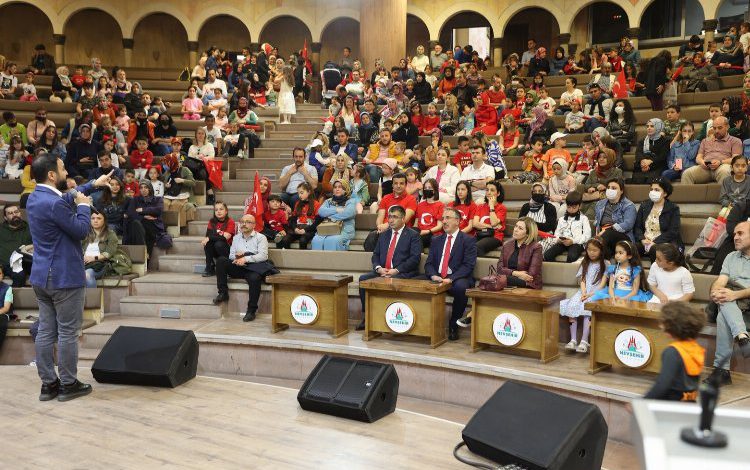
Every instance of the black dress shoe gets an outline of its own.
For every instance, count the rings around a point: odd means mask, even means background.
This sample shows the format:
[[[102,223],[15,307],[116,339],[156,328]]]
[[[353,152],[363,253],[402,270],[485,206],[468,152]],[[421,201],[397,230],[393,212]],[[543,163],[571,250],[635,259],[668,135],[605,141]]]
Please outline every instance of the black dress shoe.
[[[57,397],[58,401],[62,402],[67,401],[83,396],[87,395],[91,393],[92,389],[91,385],[83,383],[77,380],[73,383],[68,385],[62,384],[60,388],[60,392]]]
[[[355,330],[357,331],[361,331],[365,330],[365,320],[363,320],[356,326]]]
[[[206,267],[202,273],[202,277],[211,277],[215,275],[215,269]]]
[[[60,382],[58,378],[55,382],[48,384],[42,384],[41,388],[41,392],[39,398],[40,401],[48,401],[52,400],[57,397],[60,391]]]
[[[745,336],[738,338],[738,343],[741,350],[741,352],[744,358],[746,358],[750,357],[750,337],[746,336]]]
[[[703,380],[703,383],[708,384],[713,384],[717,386],[730,385],[732,384],[731,375],[728,369],[715,368],[712,372],[707,378]]]
[[[254,311],[249,311],[244,315],[243,320],[243,322],[249,322],[255,320],[256,316],[256,312]]]
[[[219,305],[220,303],[228,301],[229,299],[228,293],[224,292],[219,292],[217,296],[213,299],[213,304],[215,305]]]
[[[457,327],[450,327],[449,330],[448,339],[451,341],[457,341],[459,338],[459,331]]]

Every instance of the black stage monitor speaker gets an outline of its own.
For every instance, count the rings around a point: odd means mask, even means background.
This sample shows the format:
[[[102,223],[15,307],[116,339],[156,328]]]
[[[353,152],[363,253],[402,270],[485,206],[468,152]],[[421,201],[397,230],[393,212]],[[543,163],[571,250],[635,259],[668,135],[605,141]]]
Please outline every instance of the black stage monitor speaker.
[[[97,382],[104,383],[169,387],[175,387],[184,383],[196,376],[199,346],[193,331],[142,328],[136,327],[120,326],[109,339],[96,359],[92,367],[93,376]]]
[[[517,383],[507,382],[476,412],[462,432],[463,439],[469,449],[476,454],[492,460],[502,465],[514,464],[529,470],[601,470],[608,431],[608,427],[599,408],[595,405]]]
[[[366,422],[374,422],[395,410],[398,392],[399,380],[393,365],[334,357],[325,355],[309,375],[298,394],[298,401],[303,409]]]

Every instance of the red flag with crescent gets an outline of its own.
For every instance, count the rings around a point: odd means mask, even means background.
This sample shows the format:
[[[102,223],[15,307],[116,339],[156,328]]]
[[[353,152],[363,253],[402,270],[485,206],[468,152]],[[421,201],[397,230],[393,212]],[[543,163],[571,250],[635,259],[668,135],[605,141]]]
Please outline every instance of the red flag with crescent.
[[[255,216],[256,220],[256,226],[255,230],[259,232],[263,230],[264,226],[263,220],[264,208],[262,200],[262,193],[260,187],[260,179],[259,174],[256,170],[254,182],[254,189],[250,200],[245,209],[245,214],[251,214]]]
[[[624,71],[621,70],[617,75],[617,81],[613,84],[612,89],[613,94],[616,99],[628,99],[628,93],[627,84],[625,76]]]

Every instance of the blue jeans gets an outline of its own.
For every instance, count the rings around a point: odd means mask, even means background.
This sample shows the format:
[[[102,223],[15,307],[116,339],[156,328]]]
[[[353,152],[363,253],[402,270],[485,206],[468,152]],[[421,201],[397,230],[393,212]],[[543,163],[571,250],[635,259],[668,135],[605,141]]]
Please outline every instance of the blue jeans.
[[[664,178],[670,180],[668,181],[673,181],[681,178],[681,175],[682,171],[679,171],[671,169],[666,169],[668,170],[663,171],[661,175]]]
[[[92,268],[88,268],[85,270],[86,280],[86,288],[97,288],[97,280],[103,278],[106,273],[106,267],[102,267],[99,271]]]
[[[298,193],[292,193],[282,192],[280,196],[283,202],[287,204],[290,208],[294,209],[296,203],[299,199],[299,197]]]
[[[742,312],[735,302],[728,302],[719,306],[719,312],[717,317],[716,350],[713,366],[719,368],[729,369],[729,360],[732,353],[735,338],[740,334],[747,331]],[[726,362],[722,364],[719,362],[726,356]]]
[[[55,382],[58,377],[55,371],[54,346],[57,342],[57,358],[60,381],[64,384],[73,384],[77,379],[78,343],[78,332],[81,327],[86,292],[85,288],[50,289],[33,286],[39,307],[39,328],[35,343],[37,367],[38,373],[43,383],[48,384]]]
[[[365,169],[368,173],[371,182],[378,182],[382,175],[382,169],[378,165],[370,164],[365,165]]]
[[[347,251],[350,240],[349,238],[345,238],[340,235],[329,235],[325,236],[316,234],[311,242],[311,250],[338,251]]]

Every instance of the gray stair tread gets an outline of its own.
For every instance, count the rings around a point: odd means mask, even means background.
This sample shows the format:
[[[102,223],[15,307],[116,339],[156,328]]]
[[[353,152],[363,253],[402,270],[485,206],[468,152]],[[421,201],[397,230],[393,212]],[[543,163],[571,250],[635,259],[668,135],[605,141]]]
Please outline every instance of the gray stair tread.
[[[156,304],[193,305],[213,305],[212,299],[208,298],[198,297],[170,296],[137,296],[128,296],[120,299],[120,303],[133,303]]]

